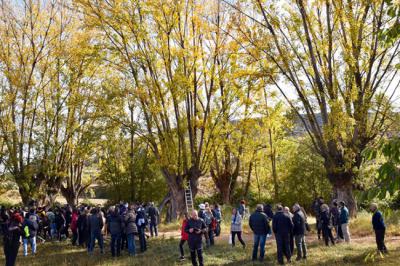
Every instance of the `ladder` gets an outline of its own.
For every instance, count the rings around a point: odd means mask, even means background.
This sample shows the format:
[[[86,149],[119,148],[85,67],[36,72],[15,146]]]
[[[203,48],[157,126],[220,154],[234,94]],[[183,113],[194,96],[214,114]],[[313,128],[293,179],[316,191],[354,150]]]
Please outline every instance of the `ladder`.
[[[186,210],[189,216],[190,216],[190,214],[193,210],[194,209],[193,202],[192,190],[191,189],[190,180],[189,182],[188,180],[187,185],[185,188],[185,196]]]

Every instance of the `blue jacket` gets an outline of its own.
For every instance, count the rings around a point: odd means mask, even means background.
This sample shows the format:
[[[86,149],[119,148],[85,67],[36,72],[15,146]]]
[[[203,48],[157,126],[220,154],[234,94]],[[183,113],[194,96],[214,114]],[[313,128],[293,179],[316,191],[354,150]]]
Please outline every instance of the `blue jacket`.
[[[339,219],[340,224],[345,224],[349,222],[349,212],[347,208],[347,207],[343,206],[345,207],[341,208]]]
[[[376,211],[373,215],[372,217],[372,221],[373,229],[376,230],[384,230],[386,228],[383,217],[382,213],[380,211]]]
[[[250,216],[249,221],[249,225],[254,234],[259,235],[265,235],[269,234],[271,230],[269,224],[269,220],[267,216],[261,211],[256,211]]]

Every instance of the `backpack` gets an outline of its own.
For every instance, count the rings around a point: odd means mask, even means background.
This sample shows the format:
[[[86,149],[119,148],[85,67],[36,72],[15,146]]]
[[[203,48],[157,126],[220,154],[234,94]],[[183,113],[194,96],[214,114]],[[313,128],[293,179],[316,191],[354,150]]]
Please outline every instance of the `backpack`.
[[[30,235],[29,228],[29,227],[30,226],[26,225],[24,227],[24,234],[27,239]]]
[[[214,232],[217,228],[217,224],[218,226],[217,220],[214,218],[212,218],[211,221],[211,228]]]

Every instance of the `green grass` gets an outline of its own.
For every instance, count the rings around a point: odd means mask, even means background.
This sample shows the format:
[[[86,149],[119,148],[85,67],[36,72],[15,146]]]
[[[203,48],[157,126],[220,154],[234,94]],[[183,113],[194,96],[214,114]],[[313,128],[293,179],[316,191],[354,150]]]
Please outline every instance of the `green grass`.
[[[178,262],[178,239],[166,239],[161,238],[150,240],[148,252],[129,258],[125,252],[120,258],[111,258],[107,244],[106,254],[100,255],[97,247],[93,256],[89,256],[84,249],[73,247],[67,242],[61,242],[46,243],[38,246],[38,253],[35,257],[29,256],[25,258],[20,255],[17,259],[17,265],[92,265],[139,265],[143,266],[148,265],[190,265],[190,261]],[[340,244],[333,247],[325,247],[320,243],[313,241],[309,246],[309,254],[307,263],[294,263],[291,265],[398,265],[398,259],[400,256],[400,248],[398,240],[394,241],[389,241],[388,246],[390,253],[384,258],[377,255],[374,242],[372,238],[366,238],[365,241],[358,241],[350,245]],[[234,248],[230,247],[225,239],[216,239],[217,244],[214,248],[204,250],[205,265],[276,265],[276,248],[273,240],[268,240],[266,250],[266,259],[264,264],[258,263],[253,264],[250,259],[251,253],[251,241],[247,240],[248,245],[246,249],[239,247]],[[0,256],[0,264],[4,264],[4,257]],[[187,245],[185,251],[188,256]],[[247,239],[252,236],[246,236]]]

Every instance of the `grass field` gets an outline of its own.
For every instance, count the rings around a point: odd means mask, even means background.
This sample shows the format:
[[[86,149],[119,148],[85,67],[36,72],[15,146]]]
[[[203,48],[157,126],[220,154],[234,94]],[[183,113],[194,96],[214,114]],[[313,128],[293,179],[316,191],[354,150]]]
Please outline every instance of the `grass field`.
[[[190,265],[190,261],[178,262],[178,239],[169,238],[167,239],[162,237],[157,239],[150,239],[147,253],[139,254],[135,257],[128,257],[124,251],[121,257],[115,258],[111,258],[107,242],[106,254],[100,254],[97,247],[92,257],[83,249],[74,247],[67,242],[48,242],[38,246],[38,253],[35,257],[29,256],[25,258],[20,255],[17,259],[17,265],[91,265],[139,265],[143,266],[148,265]],[[373,238],[369,237],[356,239],[351,245],[343,244],[339,244],[334,247],[324,247],[321,242],[314,240],[309,243],[309,254],[306,262],[293,262],[292,265],[399,265],[400,251],[400,239],[392,237],[387,242],[390,253],[384,257],[377,255]],[[266,250],[266,258],[264,263],[252,263],[250,259],[251,255],[251,243],[250,239],[251,235],[246,235],[247,245],[246,250],[239,247],[232,248],[227,242],[225,238],[215,240],[217,243],[215,247],[204,250],[205,265],[276,265],[276,248],[273,239],[268,240]],[[4,264],[4,257],[1,255],[0,264]],[[187,245],[185,251],[189,256]]]
[[[161,226],[160,238],[148,240],[148,251],[135,257],[128,257],[125,251],[120,258],[111,258],[108,239],[106,239],[105,255],[100,254],[97,247],[93,256],[89,256],[85,249],[74,247],[67,241],[63,242],[48,242],[38,245],[38,253],[35,257],[29,256],[25,258],[21,256],[22,246],[20,250],[20,254],[17,260],[17,265],[47,265],[51,266],[74,265],[88,265],[92,266],[115,265],[135,265],[148,266],[191,265],[189,259],[184,262],[178,261],[179,253],[178,245],[179,241],[179,223]],[[350,226],[353,240],[351,244],[338,244],[333,247],[325,247],[322,242],[316,239],[315,230],[307,236],[308,248],[308,259],[304,262],[294,262],[290,265],[371,265],[399,265],[400,251],[400,232],[398,218],[388,225],[386,242],[390,253],[382,257],[376,253],[376,247],[370,223],[370,213],[360,213],[357,219],[353,220]],[[244,239],[247,244],[246,250],[240,247],[232,248],[228,243],[228,237],[229,225],[224,221],[222,235],[216,239],[216,246],[204,250],[205,265],[276,265],[276,247],[273,239],[267,240],[265,263],[252,263],[251,259],[252,243],[252,237],[246,221],[244,225]],[[4,258],[1,248],[0,265],[4,265]],[[189,251],[186,244],[185,255],[189,258]],[[315,228],[315,224],[311,224],[311,228]]]

